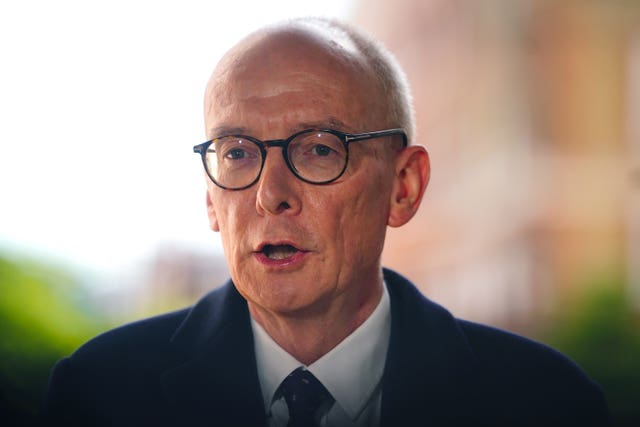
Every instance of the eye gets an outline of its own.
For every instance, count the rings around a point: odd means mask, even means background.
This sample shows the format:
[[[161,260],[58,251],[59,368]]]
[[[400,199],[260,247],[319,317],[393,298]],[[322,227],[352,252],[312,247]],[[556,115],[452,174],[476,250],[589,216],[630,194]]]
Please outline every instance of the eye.
[[[248,157],[248,153],[244,150],[239,148],[229,150],[224,157],[231,160],[240,160]]]
[[[310,150],[311,154],[322,157],[326,157],[332,154],[332,152],[336,152],[330,147],[325,145],[319,144],[318,144],[310,148]]]
[[[219,145],[218,149],[219,153],[219,158],[227,162],[237,163],[240,162],[252,161],[260,157],[260,153],[258,147],[251,143],[240,140],[232,140],[230,141],[222,141]]]

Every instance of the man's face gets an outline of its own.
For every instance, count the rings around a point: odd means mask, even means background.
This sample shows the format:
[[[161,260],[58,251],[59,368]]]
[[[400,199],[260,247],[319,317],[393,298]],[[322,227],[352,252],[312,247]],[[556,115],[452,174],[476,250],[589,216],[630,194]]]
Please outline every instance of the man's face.
[[[238,191],[223,190],[209,181],[207,199],[211,228],[220,232],[231,275],[238,290],[252,305],[276,313],[292,315],[314,312],[323,312],[336,303],[357,308],[379,292],[380,259],[388,217],[390,192],[393,183],[394,165],[384,144],[390,144],[388,137],[351,144],[349,164],[343,176],[329,185],[313,185],[297,179],[285,164],[280,147],[269,148],[260,180],[249,188]],[[277,36],[248,43],[232,52],[215,72],[207,92],[206,129],[210,138],[227,133],[240,133],[264,140],[286,138],[298,131],[308,128],[332,128],[348,132],[380,130],[385,127],[374,101],[376,95],[371,83],[367,83],[355,62],[345,61],[342,50],[329,52],[316,42]]]

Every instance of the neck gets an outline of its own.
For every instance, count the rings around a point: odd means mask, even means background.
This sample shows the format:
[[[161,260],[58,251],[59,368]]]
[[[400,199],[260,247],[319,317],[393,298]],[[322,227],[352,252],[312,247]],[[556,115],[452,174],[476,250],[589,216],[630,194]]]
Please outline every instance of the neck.
[[[293,313],[281,313],[270,311],[249,302],[249,308],[251,315],[273,339],[276,343],[300,362],[308,366],[330,351],[360,326],[368,318],[378,305],[383,291],[381,280],[364,299],[353,301],[345,301],[345,297],[333,300],[328,308],[320,310],[309,310]]]

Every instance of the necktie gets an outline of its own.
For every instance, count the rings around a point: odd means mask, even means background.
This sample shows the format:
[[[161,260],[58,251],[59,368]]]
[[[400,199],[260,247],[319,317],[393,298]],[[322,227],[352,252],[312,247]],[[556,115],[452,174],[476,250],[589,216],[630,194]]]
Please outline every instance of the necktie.
[[[330,398],[330,394],[322,384],[308,371],[302,368],[298,368],[285,378],[281,384],[281,390],[287,404],[289,411],[289,421],[286,427],[310,427],[319,425],[315,421],[315,414],[324,401]]]

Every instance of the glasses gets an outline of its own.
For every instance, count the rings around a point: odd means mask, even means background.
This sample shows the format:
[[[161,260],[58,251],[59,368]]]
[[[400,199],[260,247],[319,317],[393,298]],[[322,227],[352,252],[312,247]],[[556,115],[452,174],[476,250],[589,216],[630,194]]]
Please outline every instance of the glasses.
[[[349,155],[349,146],[351,142],[396,135],[402,136],[404,148],[407,144],[407,137],[403,129],[396,128],[387,130],[353,134],[327,129],[319,130],[309,129],[298,132],[285,139],[262,141],[247,135],[226,135],[218,137],[193,147],[194,152],[200,154],[205,170],[212,181],[221,188],[231,190],[241,190],[249,187],[259,180],[265,161],[268,147],[282,147],[282,154],[287,165],[294,175],[304,182],[320,185],[331,183],[339,178],[346,171]]]

